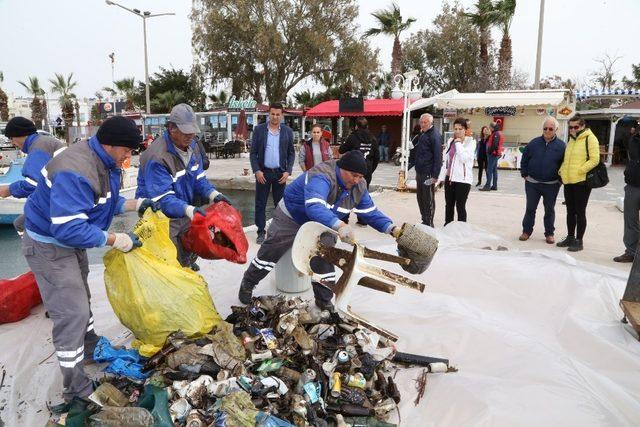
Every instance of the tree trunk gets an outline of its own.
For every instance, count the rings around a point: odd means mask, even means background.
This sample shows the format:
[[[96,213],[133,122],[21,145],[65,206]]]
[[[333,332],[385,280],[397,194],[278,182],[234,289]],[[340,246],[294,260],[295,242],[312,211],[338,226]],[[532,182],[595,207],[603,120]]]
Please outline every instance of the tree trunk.
[[[80,127],[81,125],[80,118],[79,105],[79,104],[76,100],[74,107],[75,107],[75,111],[77,126]]]
[[[39,98],[35,95],[31,103],[32,119],[36,127],[36,129],[42,129],[42,107]]]
[[[402,50],[400,41],[399,37],[395,37],[394,40],[392,54],[391,71],[394,76],[401,73],[402,67]]]
[[[8,97],[5,92],[1,89],[0,90],[0,121],[6,122],[9,120],[8,101]]]
[[[48,110],[48,106],[46,100],[47,99],[43,99],[41,109],[42,113],[42,117],[43,121],[47,124],[47,129],[51,130],[50,129],[49,125]]]
[[[480,91],[484,91],[489,90],[490,86],[490,79],[489,58],[488,47],[490,43],[490,34],[488,28],[481,28],[480,31],[480,68],[481,66],[480,75]]]
[[[499,52],[498,84],[498,89],[508,89],[511,79],[512,56],[511,41],[508,32],[504,31]]]
[[[63,104],[62,109],[63,120],[65,124],[65,140],[70,144],[69,137],[69,132],[70,128],[73,124],[74,116],[74,107],[73,103],[69,100],[65,100]]]

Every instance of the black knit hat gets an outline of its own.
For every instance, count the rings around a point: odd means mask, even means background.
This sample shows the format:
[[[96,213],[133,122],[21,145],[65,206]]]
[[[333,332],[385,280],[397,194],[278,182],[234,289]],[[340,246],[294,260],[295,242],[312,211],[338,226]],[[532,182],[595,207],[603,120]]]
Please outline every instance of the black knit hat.
[[[36,127],[34,123],[30,120],[23,117],[18,116],[11,119],[7,124],[4,133],[7,138],[16,137],[27,136],[36,133]]]
[[[337,166],[341,169],[365,175],[367,174],[367,164],[364,156],[361,151],[357,150],[353,150],[348,152],[341,156],[337,162]]]
[[[114,116],[104,121],[98,130],[96,136],[100,143],[106,145],[128,147],[134,149],[138,149],[141,142],[141,133],[134,121],[122,116]]]

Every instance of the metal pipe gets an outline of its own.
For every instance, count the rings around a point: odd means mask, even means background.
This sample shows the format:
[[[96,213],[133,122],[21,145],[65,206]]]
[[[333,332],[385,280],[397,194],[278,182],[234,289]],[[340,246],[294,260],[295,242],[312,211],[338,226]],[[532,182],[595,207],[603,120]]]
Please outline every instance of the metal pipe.
[[[536,58],[535,79],[534,88],[536,89],[540,89],[540,75],[541,65],[542,43],[543,32],[544,20],[544,10],[545,0],[540,0],[539,28],[538,29],[537,55]]]

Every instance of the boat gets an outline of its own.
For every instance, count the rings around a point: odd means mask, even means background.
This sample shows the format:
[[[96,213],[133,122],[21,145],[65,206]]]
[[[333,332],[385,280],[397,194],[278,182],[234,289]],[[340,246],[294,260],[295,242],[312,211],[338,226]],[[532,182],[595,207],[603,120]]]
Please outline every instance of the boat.
[[[0,225],[12,224],[17,217],[23,213],[25,204],[27,199],[23,198],[7,197],[0,200]],[[123,174],[123,183],[120,191],[120,195],[127,199],[131,199],[135,198],[137,183],[138,167],[128,167]],[[22,167],[26,158],[20,158],[11,162],[11,164],[4,174],[0,174],[0,185],[6,185],[16,181],[22,178]]]

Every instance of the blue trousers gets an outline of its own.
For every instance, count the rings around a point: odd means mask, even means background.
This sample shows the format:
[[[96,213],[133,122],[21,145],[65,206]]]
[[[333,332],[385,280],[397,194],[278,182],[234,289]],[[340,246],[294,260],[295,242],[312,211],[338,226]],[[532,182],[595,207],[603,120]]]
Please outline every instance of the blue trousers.
[[[497,189],[498,176],[497,167],[499,157],[494,156],[488,153],[487,158],[487,172],[486,170],[487,177],[487,181],[485,187],[489,188]]]
[[[264,171],[265,184],[261,184],[256,181],[255,210],[255,223],[259,233],[265,232],[266,220],[266,208],[269,194],[271,191],[274,204],[274,207],[277,206],[283,195],[286,184],[281,184],[277,182],[282,176],[282,172],[272,172]]]
[[[380,161],[381,162],[385,162],[389,160],[389,154],[388,156],[389,147],[387,146],[379,145]]]
[[[544,236],[553,236],[555,229],[554,223],[555,221],[555,205],[561,184],[550,184],[532,183],[525,180],[526,206],[526,211],[522,222],[523,232],[529,235],[532,234],[535,222],[535,217],[540,198],[542,197],[544,209]]]

